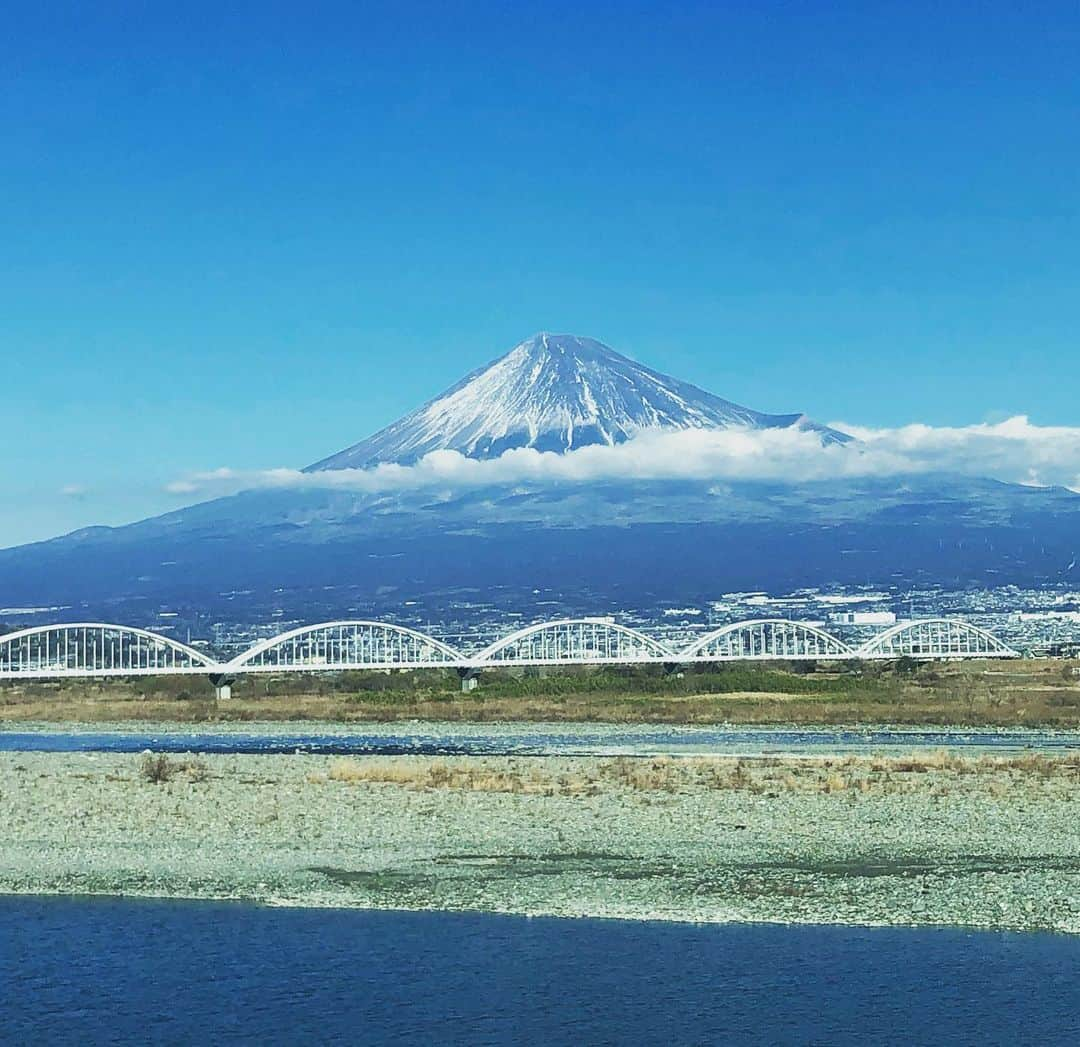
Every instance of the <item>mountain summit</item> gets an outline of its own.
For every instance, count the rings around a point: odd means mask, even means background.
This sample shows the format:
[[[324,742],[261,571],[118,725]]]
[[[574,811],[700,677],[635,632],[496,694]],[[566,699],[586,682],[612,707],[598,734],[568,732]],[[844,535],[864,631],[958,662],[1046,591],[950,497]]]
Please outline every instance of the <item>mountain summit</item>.
[[[315,470],[370,467],[382,463],[411,464],[434,450],[450,449],[472,458],[493,458],[510,449],[528,447],[543,451],[563,452],[591,445],[617,445],[646,430],[801,427],[816,430],[829,442],[848,440],[848,436],[812,422],[801,414],[769,415],[735,404],[631,360],[598,341],[578,336],[542,333],[522,342],[497,360],[473,372],[429,402],[365,440],[308,468]]]

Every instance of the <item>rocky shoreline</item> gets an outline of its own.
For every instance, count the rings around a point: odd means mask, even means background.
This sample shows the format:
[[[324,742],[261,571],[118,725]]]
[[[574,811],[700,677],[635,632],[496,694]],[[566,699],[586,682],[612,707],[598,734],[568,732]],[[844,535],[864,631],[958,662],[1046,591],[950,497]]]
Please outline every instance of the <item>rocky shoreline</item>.
[[[679,920],[934,925],[1080,932],[1080,794],[1077,761],[932,761],[919,765],[851,757],[835,760],[641,759],[485,757],[338,760],[310,755],[213,755],[176,763],[162,780],[150,780],[138,755],[129,754],[0,752],[0,892],[243,899],[267,904],[490,911],[521,914]]]

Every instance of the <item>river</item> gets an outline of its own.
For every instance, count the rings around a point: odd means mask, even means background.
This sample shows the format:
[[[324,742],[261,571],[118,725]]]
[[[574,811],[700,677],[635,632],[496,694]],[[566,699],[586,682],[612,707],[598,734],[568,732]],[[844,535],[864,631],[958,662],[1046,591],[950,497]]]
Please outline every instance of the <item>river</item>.
[[[705,926],[619,921],[531,919],[488,915],[259,908],[240,904],[108,899],[0,897],[0,1042],[8,1044],[114,1043],[189,1044],[612,1044],[1067,1044],[1080,1038],[1080,939],[1070,936],[924,929],[730,925]]]
[[[919,728],[826,728],[577,724],[480,724],[410,722],[387,724],[316,724],[299,731],[284,723],[200,726],[176,724],[95,726],[55,728],[43,725],[12,725],[0,730],[0,751],[79,752],[192,752],[230,754],[395,755],[532,755],[541,756],[684,755],[707,754],[753,756],[770,755],[801,756],[929,751],[947,748],[972,754],[1034,752],[1049,754],[1080,751],[1080,732],[1015,729]]]

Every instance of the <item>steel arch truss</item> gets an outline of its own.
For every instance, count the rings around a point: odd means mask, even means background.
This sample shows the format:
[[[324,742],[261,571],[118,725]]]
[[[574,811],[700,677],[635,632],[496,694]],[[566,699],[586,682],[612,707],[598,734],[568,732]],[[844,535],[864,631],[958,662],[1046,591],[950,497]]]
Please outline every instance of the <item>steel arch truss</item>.
[[[763,619],[730,624],[708,634],[693,644],[680,655],[680,660],[693,661],[791,660],[841,658],[851,657],[854,653],[849,646],[827,632],[806,624],[782,619]]]
[[[777,618],[729,624],[704,636],[679,652],[640,632],[605,619],[585,618],[542,622],[514,632],[476,653],[465,653],[408,627],[372,621],[342,621],[302,627],[261,642],[225,664],[190,646],[146,630],[104,623],[59,624],[30,628],[0,636],[0,679],[31,679],[188,674],[221,675],[252,673],[445,668],[469,672],[491,667],[700,662],[800,659],[895,659],[1016,658],[1020,654],[982,628],[954,619],[933,619],[897,624],[855,649],[826,632],[808,624]]]
[[[919,659],[992,658],[1020,657],[1019,653],[1008,646],[986,630],[960,620],[939,618],[907,622],[893,627],[867,641],[856,653],[859,657],[888,659],[906,657]]]
[[[300,628],[261,642],[229,663],[227,670],[231,672],[326,671],[334,670],[451,667],[464,665],[467,661],[462,654],[438,640],[406,627],[371,621],[343,621]]]
[[[473,660],[473,666],[496,665],[533,666],[571,664],[669,663],[675,660],[673,652],[657,641],[635,630],[601,619],[584,618],[553,621],[529,626],[497,641],[479,653]]]
[[[0,636],[0,678],[37,678],[139,676],[205,673],[215,665],[211,658],[190,646],[145,630],[104,623],[75,623],[31,628]]]

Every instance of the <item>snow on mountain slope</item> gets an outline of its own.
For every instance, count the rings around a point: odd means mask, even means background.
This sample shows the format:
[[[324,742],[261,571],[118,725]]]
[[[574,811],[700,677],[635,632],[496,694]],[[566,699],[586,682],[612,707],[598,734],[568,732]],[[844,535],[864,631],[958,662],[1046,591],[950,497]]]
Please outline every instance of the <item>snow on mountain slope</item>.
[[[530,447],[543,451],[562,452],[593,444],[621,444],[643,430],[713,429],[734,427],[769,428],[797,426],[816,430],[829,442],[848,440],[848,436],[812,422],[802,415],[768,415],[737,405],[632,361],[592,338],[542,333],[522,343],[492,363],[474,372],[439,396],[365,440],[308,468],[312,470],[363,468],[386,462],[412,463],[434,450],[451,449],[473,458],[493,458],[512,448]]]

